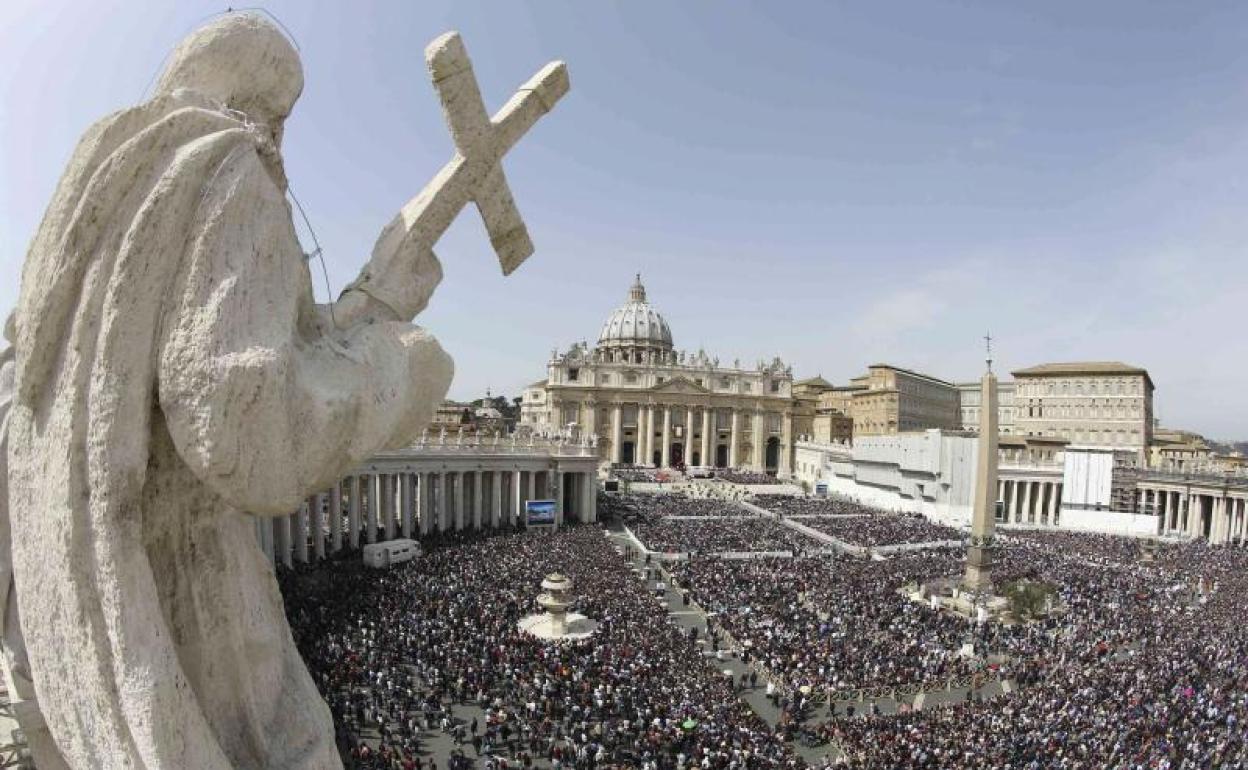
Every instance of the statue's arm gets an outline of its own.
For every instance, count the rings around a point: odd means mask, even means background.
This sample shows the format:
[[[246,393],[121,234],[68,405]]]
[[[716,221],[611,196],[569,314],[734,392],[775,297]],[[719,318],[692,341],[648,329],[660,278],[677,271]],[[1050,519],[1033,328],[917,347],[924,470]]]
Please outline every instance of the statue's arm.
[[[450,383],[453,366],[436,341],[423,330],[403,323],[379,322],[335,330],[319,323],[313,307],[310,279],[281,193],[253,153],[242,153],[217,174],[194,224],[185,269],[165,324],[166,331],[159,355],[159,402],[170,434],[183,461],[206,484],[240,510],[277,516],[293,510],[309,494],[324,488],[377,451],[409,442],[430,419]]]

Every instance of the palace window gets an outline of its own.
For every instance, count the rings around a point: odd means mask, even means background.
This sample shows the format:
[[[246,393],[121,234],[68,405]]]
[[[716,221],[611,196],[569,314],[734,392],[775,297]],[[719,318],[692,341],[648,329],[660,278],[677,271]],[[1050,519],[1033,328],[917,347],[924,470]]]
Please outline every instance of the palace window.
[[[579,368],[569,368],[568,371],[568,381],[573,382],[578,381],[579,377]]]

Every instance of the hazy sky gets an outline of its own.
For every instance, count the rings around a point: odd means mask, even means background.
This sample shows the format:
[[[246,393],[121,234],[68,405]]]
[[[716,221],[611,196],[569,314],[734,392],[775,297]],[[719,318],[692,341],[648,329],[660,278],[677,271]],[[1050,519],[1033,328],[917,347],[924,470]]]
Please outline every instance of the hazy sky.
[[[842,381],[883,360],[953,380],[973,379],[982,369],[982,334],[991,328],[1002,370],[1049,361],[1119,359],[1151,370],[1163,423],[1225,438],[1247,438],[1248,197],[1248,5],[1241,3],[905,3],[543,2],[269,3],[301,48],[307,87],[285,131],[286,169],[324,247],[334,295],[359,269],[380,229],[449,157],[451,145],[422,62],[424,44],[448,28],[462,31],[491,112],[548,59],[569,63],[573,91],[509,156],[506,168],[538,253],[515,274],[503,280],[475,210],[466,211],[438,248],[447,277],[421,322],[438,336],[458,364],[451,396],[470,399],[489,388],[511,395],[542,375],[551,348],[595,336],[637,271],[681,347],[748,362],[780,355],[801,375]],[[68,3],[55,0],[6,0],[0,17],[0,313],[12,308],[25,250],[71,149],[85,128],[106,113],[141,101],[170,47],[221,5],[183,2]]]

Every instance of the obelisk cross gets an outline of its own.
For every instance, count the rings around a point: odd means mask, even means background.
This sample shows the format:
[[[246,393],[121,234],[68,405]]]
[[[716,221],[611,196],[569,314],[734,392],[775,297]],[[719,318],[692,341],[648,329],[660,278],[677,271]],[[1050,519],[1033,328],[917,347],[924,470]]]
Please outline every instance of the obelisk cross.
[[[988,332],[984,338],[986,345],[986,360],[988,371],[991,371],[991,367],[993,359],[992,356],[992,338]]]
[[[533,253],[533,246],[510,191],[501,166],[501,158],[570,88],[565,63],[552,61],[522,86],[492,119],[488,117],[467,52],[458,33],[452,31],[434,40],[426,49],[426,61],[457,152],[416,198],[400,211],[409,236],[431,248],[467,202],[476,202],[504,274],[509,274]]]

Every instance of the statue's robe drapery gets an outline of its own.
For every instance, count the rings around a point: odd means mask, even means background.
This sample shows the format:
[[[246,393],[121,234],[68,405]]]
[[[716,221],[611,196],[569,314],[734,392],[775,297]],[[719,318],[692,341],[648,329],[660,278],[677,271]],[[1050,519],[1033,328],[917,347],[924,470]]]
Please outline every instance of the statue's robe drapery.
[[[256,544],[252,515],[284,515],[375,451],[403,443],[427,420],[449,385],[452,363],[430,336],[406,323],[376,323],[337,332],[312,296],[309,276],[284,197],[284,177],[268,131],[183,90],[105,119],[88,131],[75,151],[27,257],[18,312],[15,397],[11,413],[10,487],[16,580],[35,681],[50,729],[74,768],[338,768],[331,718],[293,644],[271,567]]]

